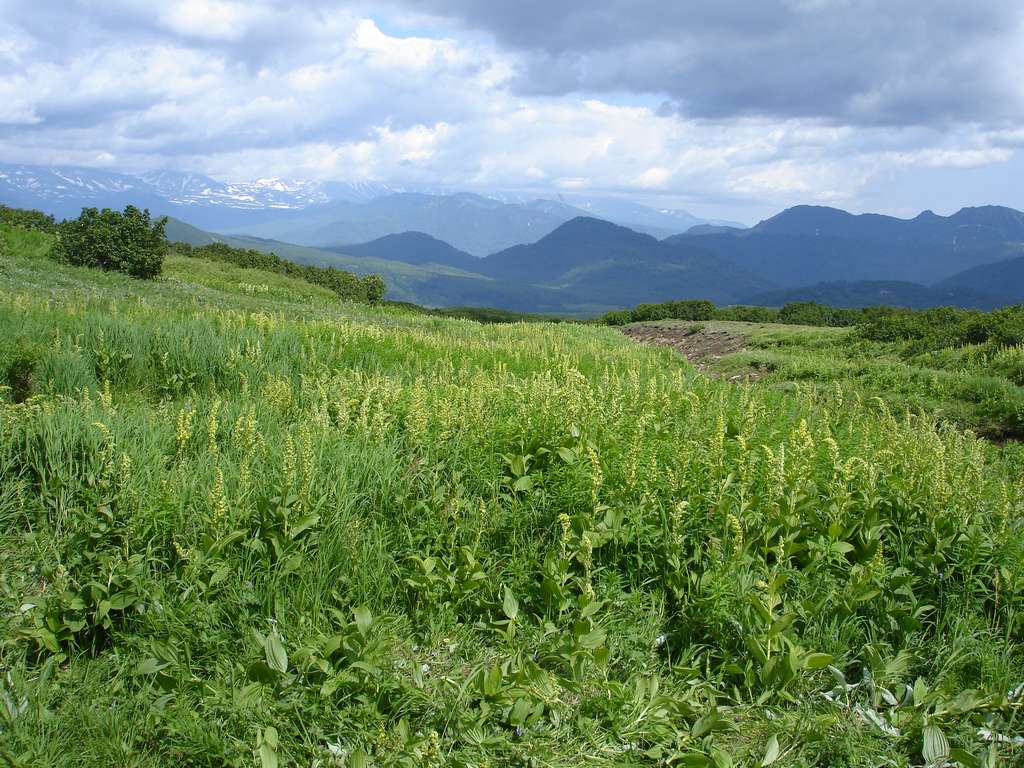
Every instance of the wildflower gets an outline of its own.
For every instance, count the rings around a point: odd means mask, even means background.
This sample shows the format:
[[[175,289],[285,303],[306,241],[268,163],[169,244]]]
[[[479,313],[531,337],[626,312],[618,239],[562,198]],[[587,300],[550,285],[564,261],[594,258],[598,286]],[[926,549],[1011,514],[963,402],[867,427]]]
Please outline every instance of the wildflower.
[[[731,513],[727,514],[728,527],[733,539],[734,554],[738,555],[742,552],[744,540],[743,528],[738,517]]]
[[[220,398],[214,400],[209,413],[207,427],[207,432],[208,446],[211,453],[217,453],[218,449],[217,439],[218,427],[218,416],[221,405]]]
[[[192,410],[186,411],[183,407],[178,414],[176,422],[176,438],[177,452],[179,456],[185,452],[193,431],[193,420],[196,413]]]

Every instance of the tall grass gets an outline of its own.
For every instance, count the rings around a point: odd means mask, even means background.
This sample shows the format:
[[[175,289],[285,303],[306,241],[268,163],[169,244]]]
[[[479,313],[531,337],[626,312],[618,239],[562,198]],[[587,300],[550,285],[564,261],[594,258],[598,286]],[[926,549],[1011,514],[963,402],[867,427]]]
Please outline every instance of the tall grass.
[[[610,329],[578,325],[491,325],[339,303],[316,288],[264,272],[260,281],[228,265],[169,260],[169,278],[152,286],[48,263],[32,254],[27,237],[0,230],[9,245],[0,274],[0,490],[0,756],[13,765],[451,765],[455,766],[995,764],[1019,758],[1022,606],[1022,460],[966,433],[898,412],[852,388],[744,388],[707,380],[671,353],[640,348]]]

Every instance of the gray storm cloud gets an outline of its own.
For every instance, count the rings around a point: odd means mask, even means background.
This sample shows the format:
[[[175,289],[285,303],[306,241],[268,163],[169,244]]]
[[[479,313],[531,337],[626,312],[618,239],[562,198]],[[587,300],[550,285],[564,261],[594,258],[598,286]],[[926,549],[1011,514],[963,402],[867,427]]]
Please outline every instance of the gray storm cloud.
[[[530,0],[508,3],[468,0],[417,0],[409,5],[490,33],[502,45],[526,54],[516,85],[522,92],[547,94],[586,91],[665,93],[677,110],[694,117],[716,118],[742,116],[819,117],[843,122],[906,125],[1004,121],[1024,116],[1024,79],[1007,64],[1024,58],[1024,4],[1009,0],[761,0],[751,2],[630,0],[594,0],[584,3]]]

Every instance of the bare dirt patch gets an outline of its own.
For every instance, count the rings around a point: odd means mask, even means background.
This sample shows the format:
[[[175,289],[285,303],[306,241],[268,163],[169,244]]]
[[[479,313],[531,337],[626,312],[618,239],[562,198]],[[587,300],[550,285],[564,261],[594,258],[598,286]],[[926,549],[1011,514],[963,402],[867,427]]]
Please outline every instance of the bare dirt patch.
[[[757,380],[763,373],[753,368],[731,372],[726,376],[711,369],[712,364],[724,357],[746,349],[746,341],[743,336],[719,330],[694,329],[688,326],[675,324],[671,325],[645,324],[623,327],[621,331],[637,342],[650,345],[670,347],[684,356],[704,373],[713,376],[726,378],[731,381]]]

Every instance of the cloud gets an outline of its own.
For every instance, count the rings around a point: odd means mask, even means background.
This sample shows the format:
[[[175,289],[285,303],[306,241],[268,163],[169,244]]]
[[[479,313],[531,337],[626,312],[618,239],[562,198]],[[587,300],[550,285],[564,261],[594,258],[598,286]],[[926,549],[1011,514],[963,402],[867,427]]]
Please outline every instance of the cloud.
[[[255,0],[168,0],[156,9],[138,2],[73,0],[58,5],[0,0],[0,157],[1,161],[96,165],[132,171],[159,168],[200,171],[226,180],[272,176],[346,180],[366,179],[548,195],[567,189],[631,196],[739,219],[797,202],[834,202],[856,207],[861,191],[896,172],[906,179],[935,171],[1010,170],[1020,146],[1022,31],[1017,5],[981,0],[970,7],[935,0],[928,15],[903,0],[783,0],[736,3],[594,0],[590,4],[385,0],[366,2]],[[922,208],[933,190],[921,184]]]
[[[516,86],[522,93],[624,92],[665,94],[677,110],[691,117],[714,118],[743,116],[821,118],[850,124],[935,125],[953,121],[1000,122],[1024,116],[1024,81],[1019,76],[1024,50],[1024,5],[1004,0],[934,0],[924,3],[901,0],[760,0],[742,3],[713,0],[667,3],[660,0],[593,0],[587,3],[552,3],[533,0],[499,4],[488,0],[416,0],[414,7],[489,33],[502,45],[523,55]]]

